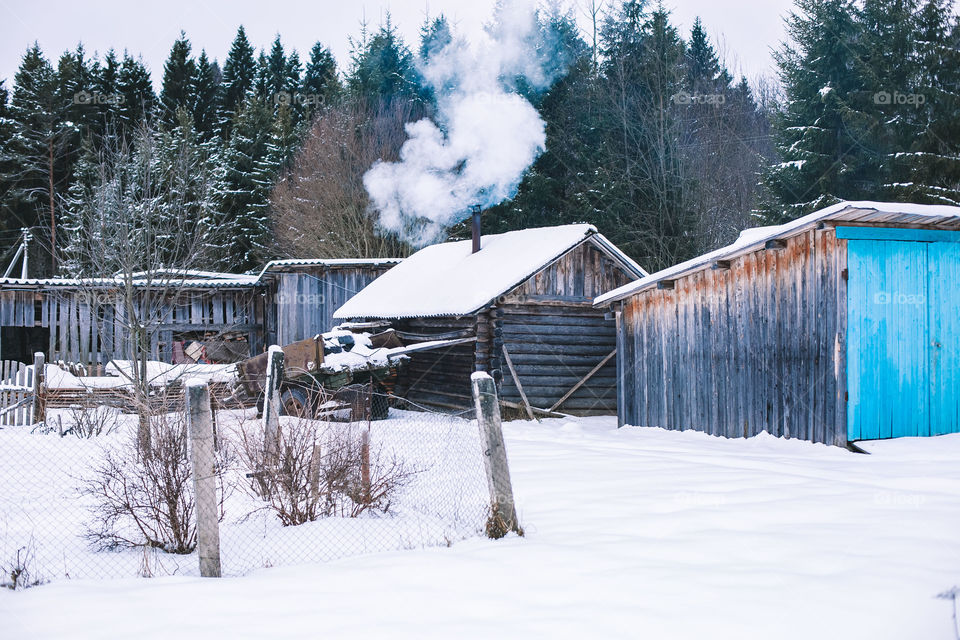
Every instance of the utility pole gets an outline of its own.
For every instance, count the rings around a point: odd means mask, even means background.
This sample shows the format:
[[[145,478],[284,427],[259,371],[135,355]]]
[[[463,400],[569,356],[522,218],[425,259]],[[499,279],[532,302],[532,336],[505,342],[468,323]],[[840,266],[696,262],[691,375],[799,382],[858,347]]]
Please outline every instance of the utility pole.
[[[32,235],[29,228],[25,228],[23,231],[23,242],[22,246],[23,254],[22,258],[21,279],[28,279],[29,242],[32,240]]]
[[[29,228],[21,229],[23,234],[20,246],[5,271],[3,277],[6,278],[10,276],[17,261],[22,258],[21,278],[26,279],[28,275],[28,247],[29,243],[32,238]]]

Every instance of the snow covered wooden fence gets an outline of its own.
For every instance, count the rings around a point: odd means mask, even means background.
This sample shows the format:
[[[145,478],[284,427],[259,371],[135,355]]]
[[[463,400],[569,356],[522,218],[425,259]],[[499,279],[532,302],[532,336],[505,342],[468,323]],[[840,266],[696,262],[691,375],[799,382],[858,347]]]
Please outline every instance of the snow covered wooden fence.
[[[32,368],[18,361],[2,360],[0,364],[0,426],[28,425],[33,423],[34,407],[34,378]]]

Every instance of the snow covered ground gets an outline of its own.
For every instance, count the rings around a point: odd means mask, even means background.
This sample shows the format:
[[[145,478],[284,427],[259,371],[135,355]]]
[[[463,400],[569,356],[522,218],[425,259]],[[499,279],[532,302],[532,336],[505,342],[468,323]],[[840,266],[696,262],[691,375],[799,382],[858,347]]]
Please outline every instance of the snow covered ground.
[[[953,639],[952,603],[934,596],[960,582],[960,435],[870,443],[868,456],[819,445],[764,436],[748,440],[725,440],[700,433],[628,428],[616,431],[614,419],[598,418],[573,421],[515,422],[504,425],[515,490],[526,538],[473,539],[445,547],[373,554],[318,564],[257,570],[243,577],[216,580],[185,577],[99,581],[67,580],[17,593],[0,592],[0,630],[9,638],[327,637],[454,638],[468,637],[825,638]]]

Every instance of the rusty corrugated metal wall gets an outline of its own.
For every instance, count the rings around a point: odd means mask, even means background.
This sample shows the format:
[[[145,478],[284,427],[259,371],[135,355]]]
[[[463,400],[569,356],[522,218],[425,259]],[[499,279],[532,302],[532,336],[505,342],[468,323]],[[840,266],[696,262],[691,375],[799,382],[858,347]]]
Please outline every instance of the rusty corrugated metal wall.
[[[846,298],[846,240],[837,240],[833,229],[810,230],[787,240],[786,248],[761,250],[733,259],[727,268],[706,269],[674,280],[674,289],[647,289],[622,301],[618,321],[618,412],[621,424],[697,430],[726,437],[750,437],[765,430],[775,435],[841,445],[846,444],[845,367]]]

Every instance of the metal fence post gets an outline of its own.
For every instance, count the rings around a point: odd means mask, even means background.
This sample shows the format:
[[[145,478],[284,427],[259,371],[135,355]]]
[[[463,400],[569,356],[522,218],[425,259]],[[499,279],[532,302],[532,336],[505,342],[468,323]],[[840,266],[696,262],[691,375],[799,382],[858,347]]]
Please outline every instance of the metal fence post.
[[[511,531],[521,533],[516,514],[508,463],[503,439],[499,404],[494,380],[487,372],[475,372],[471,376],[473,394],[482,446],[484,450],[484,461],[491,501],[491,514],[486,526],[486,534],[492,538],[501,538]]]
[[[264,394],[263,417],[264,439],[265,452],[268,460],[275,458],[279,449],[279,424],[280,384],[283,378],[284,353],[278,345],[269,346],[268,361]]]
[[[219,542],[219,507],[217,496],[213,427],[210,406],[210,395],[207,383],[201,380],[191,379],[186,382],[186,406],[188,431],[192,461],[195,492],[195,505],[197,520],[197,542],[200,574],[204,577],[221,577],[221,568]]]
[[[45,391],[45,355],[41,352],[35,352],[33,362],[33,401],[32,422],[35,424],[45,422],[45,404],[43,394]]]

